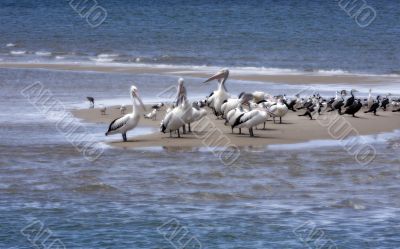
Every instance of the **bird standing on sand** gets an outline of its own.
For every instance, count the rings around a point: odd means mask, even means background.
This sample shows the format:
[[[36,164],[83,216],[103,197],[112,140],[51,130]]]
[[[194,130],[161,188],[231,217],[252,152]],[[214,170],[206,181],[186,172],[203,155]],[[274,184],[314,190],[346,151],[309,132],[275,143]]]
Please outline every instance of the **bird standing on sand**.
[[[127,109],[127,108],[125,105],[121,105],[119,109],[120,109],[120,113],[123,115],[125,115],[125,113]]]
[[[157,114],[157,110],[155,109],[153,109],[152,112],[148,113],[149,114],[144,114],[144,118],[147,119],[149,119],[156,120]]]
[[[371,112],[374,113],[375,117],[376,116],[378,115],[376,114],[378,109],[380,106],[380,96],[378,95],[376,100],[377,101],[373,103],[369,109],[370,110],[368,110],[363,113],[367,113]]]
[[[161,103],[156,104],[152,106],[152,109],[154,109],[158,111],[163,107],[164,107],[164,103],[161,102]]]
[[[341,115],[348,114],[354,116],[352,117],[356,117],[355,114],[362,108],[363,104],[361,103],[361,99],[358,99],[354,101],[352,105],[348,106],[346,110],[345,109],[344,113],[339,114]]]
[[[89,101],[90,105],[89,109],[90,107],[91,109],[94,108],[94,101],[95,101],[93,97],[88,96],[87,99]]]
[[[107,110],[106,106],[102,105],[100,105],[100,111],[101,115],[106,115],[106,108]]]
[[[160,130],[164,133],[169,132],[172,138],[172,132],[178,131],[178,138],[180,138],[180,133],[179,129],[187,124],[190,119],[192,115],[192,108],[187,99],[186,94],[186,90],[184,86],[184,81],[181,77],[178,82],[178,94],[177,98],[176,105],[170,112],[169,111],[163,120],[162,119]]]
[[[225,83],[229,76],[229,70],[227,69],[223,69],[205,81],[204,83],[207,83],[214,80],[218,80],[219,84],[218,85],[218,89],[211,94],[207,100],[209,106],[213,109],[215,114],[217,117],[222,115],[221,108],[222,105],[230,96],[226,88]]]
[[[122,134],[123,140],[126,143],[127,139],[126,133],[130,130],[134,129],[137,125],[139,123],[140,117],[138,110],[138,101],[143,110],[147,110],[146,109],[139,95],[138,90],[136,86],[132,85],[130,90],[130,94],[132,101],[132,113],[124,115],[124,116],[116,119],[110,123],[109,128],[105,135]]]
[[[279,117],[280,121],[280,124],[282,124],[282,117],[283,117],[287,114],[289,109],[288,108],[283,102],[282,98],[279,98],[276,104],[271,106],[268,111],[270,111],[269,112],[273,118],[275,124],[275,118],[278,117]]]

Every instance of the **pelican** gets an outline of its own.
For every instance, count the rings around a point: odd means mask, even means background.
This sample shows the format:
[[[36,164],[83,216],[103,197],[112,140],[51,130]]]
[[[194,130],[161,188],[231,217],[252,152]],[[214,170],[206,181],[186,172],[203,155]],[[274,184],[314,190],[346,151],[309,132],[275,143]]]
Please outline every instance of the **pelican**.
[[[181,77],[178,82],[179,83],[178,88],[178,94],[176,103],[176,107],[169,112],[167,114],[163,120],[162,120],[160,129],[162,133],[170,132],[170,137],[172,137],[172,132],[176,130],[180,138],[180,133],[179,129],[187,124],[192,116],[192,108],[189,103],[186,96],[186,90],[184,86],[184,81]]]
[[[137,100],[145,112],[147,110],[146,109],[140,97],[137,89],[136,86],[132,85],[130,91],[130,93],[132,101],[132,113],[124,115],[123,117],[118,118],[111,122],[111,123],[108,130],[105,135],[107,136],[110,135],[121,133],[123,138],[124,143],[128,140],[126,135],[127,131],[134,129],[137,125],[140,119],[140,116],[138,111]]]
[[[214,111],[215,115],[218,116],[222,115],[221,111],[221,107],[225,100],[226,101],[229,97],[230,99],[230,95],[228,92],[226,88],[225,83],[229,76],[229,70],[227,69],[223,69],[205,81],[204,83],[207,83],[213,80],[218,80],[219,84],[217,90],[212,93],[209,97],[207,101],[209,105]]]
[[[240,104],[241,98],[244,93],[243,91],[238,97],[239,98],[230,98],[225,101],[224,102],[221,107],[221,111],[223,119],[224,118],[226,118],[227,113],[232,110],[234,109]]]
[[[279,98],[277,103],[276,104],[271,106],[268,111],[269,111],[274,120],[274,124],[275,122],[275,117],[279,117],[280,119],[280,125],[282,122],[282,117],[286,115],[288,112],[288,107],[283,103],[282,98]]]
[[[233,128],[237,127],[238,128],[248,128],[250,136],[253,137],[254,135],[253,131],[253,127],[255,127],[260,124],[264,123],[268,118],[268,114],[266,110],[262,108],[256,108],[240,115],[236,120],[234,126],[233,124]]]
[[[191,129],[190,124],[192,123],[200,120],[207,115],[207,111],[203,108],[200,108],[197,102],[193,102],[192,105],[192,114],[188,120],[189,132],[191,132]]]
[[[249,104],[249,102],[253,97],[253,95],[251,94],[245,93],[241,96],[239,105],[234,109],[228,112],[226,116],[226,122],[231,126],[232,132],[233,133],[234,126],[236,122],[236,121],[241,115],[245,113],[245,111],[243,108],[243,104]],[[239,128],[239,134],[241,134],[241,127],[237,127]]]

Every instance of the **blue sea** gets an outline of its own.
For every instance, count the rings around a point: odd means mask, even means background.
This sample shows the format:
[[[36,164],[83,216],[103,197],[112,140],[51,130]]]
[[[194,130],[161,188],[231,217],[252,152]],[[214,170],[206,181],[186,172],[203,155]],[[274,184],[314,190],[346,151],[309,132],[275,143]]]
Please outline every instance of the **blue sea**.
[[[100,104],[108,105],[128,103],[127,89],[135,81],[146,103],[160,101],[153,95],[176,83],[177,76],[173,74],[115,72],[111,71],[59,70],[52,68],[24,68],[19,65],[76,65],[134,67],[200,68],[212,71],[222,67],[255,73],[261,70],[282,75],[295,72],[299,75],[312,73],[385,77],[394,77],[391,86],[376,81],[374,92],[387,93],[390,87],[397,86],[395,94],[400,94],[398,77],[400,73],[400,3],[396,1],[366,1],[376,12],[376,19],[368,27],[361,27],[334,0],[328,1],[153,1],[97,0],[97,4],[106,10],[107,17],[101,25],[93,27],[65,1],[0,0],[0,249],[52,248],[103,249],[152,248],[156,249],[221,248],[368,248],[391,249],[400,247],[400,142],[400,131],[363,137],[377,150],[376,159],[367,166],[362,166],[339,144],[329,141],[311,141],[294,145],[284,145],[241,149],[238,161],[233,165],[225,165],[205,148],[165,147],[130,149],[115,148],[106,143],[117,138],[104,137],[107,125],[79,121],[82,128],[76,133],[89,134],[103,154],[95,161],[88,160],[59,132],[57,115],[43,115],[20,91],[38,81],[67,109],[87,108],[86,96],[93,95]],[[232,92],[263,90],[275,94],[287,93],[293,95],[302,86],[277,82],[252,82],[230,79],[228,87]],[[206,96],[215,85],[207,87],[201,84],[204,79],[193,76],[187,78],[189,97],[194,99]],[[321,94],[328,96],[344,86],[320,82]],[[128,136],[153,131],[141,126]],[[369,86],[358,86],[360,95],[366,96]],[[354,82],[343,82],[348,89]]]

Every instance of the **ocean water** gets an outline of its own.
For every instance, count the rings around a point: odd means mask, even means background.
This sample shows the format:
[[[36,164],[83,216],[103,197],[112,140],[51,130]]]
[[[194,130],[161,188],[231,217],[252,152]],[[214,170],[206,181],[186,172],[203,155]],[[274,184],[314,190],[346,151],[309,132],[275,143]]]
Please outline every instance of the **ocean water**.
[[[81,128],[77,133],[88,134],[97,142],[95,146],[104,151],[96,161],[89,161],[57,130],[58,116],[44,115],[20,92],[37,81],[68,109],[87,108],[86,95],[95,96],[98,104],[110,105],[128,104],[127,90],[134,81],[146,103],[164,101],[163,97],[156,94],[176,84],[177,77],[167,75],[63,71],[39,69],[0,69],[0,249],[56,248],[55,241],[67,248],[114,248],[182,248],[182,242],[195,238],[190,248],[320,248],[325,243],[326,248],[366,248],[390,249],[399,247],[400,192],[400,131],[364,137],[377,150],[376,158],[367,166],[362,166],[339,143],[332,141],[311,141],[300,144],[241,148],[239,160],[232,166],[225,165],[211,152],[204,148],[163,148],[119,149],[108,146],[105,142],[117,139],[103,137],[108,125],[79,122]],[[398,26],[398,3],[394,1],[367,2],[377,10],[377,19],[369,27],[362,29],[338,7],[336,1],[256,1],[249,3],[234,1],[97,1],[107,10],[108,18],[100,27],[93,29],[71,9],[66,1],[22,1],[1,0],[0,5],[0,63],[88,63],[93,65],[122,64],[129,66],[141,65],[178,67],[189,66],[213,69],[221,67],[240,68],[244,73],[250,66],[253,74],[260,70],[283,74],[317,71],[323,74],[397,74],[399,69]],[[229,80],[228,89],[234,94],[246,91],[264,90],[273,94],[287,93],[289,97],[305,86],[268,82],[252,82]],[[203,86],[201,78],[185,77],[190,99],[197,99],[208,95],[215,85]],[[375,85],[374,94],[386,93],[389,87],[396,94],[400,93],[398,85]],[[329,96],[341,86],[316,84],[322,95]],[[177,236],[168,240],[165,223],[179,225],[170,229],[181,229]],[[153,131],[146,127],[141,127],[128,136]],[[366,96],[369,86],[358,87],[360,96]],[[46,231],[41,237],[25,236],[29,230],[31,235]]]
[[[97,28],[93,28],[71,8],[67,1],[2,0],[0,4],[0,59],[4,61],[50,61],[54,63],[69,61],[79,62],[84,61],[100,63],[112,62],[178,65],[207,65],[237,67],[258,67],[312,71],[323,70],[340,70],[354,72],[389,74],[399,74],[400,50],[398,46],[400,34],[398,10],[399,2],[390,0],[365,2],[376,11],[376,18],[368,27],[362,28],[338,5],[338,1],[300,1],[214,1],[207,0],[193,1],[130,1],[122,0],[98,1],[98,5],[107,10],[107,20]]]

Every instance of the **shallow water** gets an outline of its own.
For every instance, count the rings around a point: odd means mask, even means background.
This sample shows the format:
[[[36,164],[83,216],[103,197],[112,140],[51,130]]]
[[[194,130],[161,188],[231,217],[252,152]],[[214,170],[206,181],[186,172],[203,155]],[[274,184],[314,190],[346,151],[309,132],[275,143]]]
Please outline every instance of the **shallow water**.
[[[94,163],[86,160],[55,127],[57,121],[44,117],[20,94],[20,90],[38,80],[69,108],[86,106],[85,97],[92,94],[105,103],[128,101],[127,90],[132,82],[136,83],[146,101],[159,101],[155,93],[175,84],[177,77],[167,76],[72,72],[41,70],[0,70],[0,205],[0,248],[32,248],[32,243],[19,231],[36,219],[52,232],[52,239],[57,238],[68,248],[174,248],[157,229],[164,223],[174,218],[195,236],[204,248],[298,248],[307,247],[295,233],[296,229],[306,222],[314,222],[318,231],[323,231],[325,240],[331,240],[340,248],[397,248],[400,242],[397,230],[400,221],[399,148],[392,145],[399,140],[399,132],[371,140],[377,151],[377,158],[367,167],[361,166],[339,145],[321,146],[321,142],[286,147],[241,149],[239,159],[231,166],[224,165],[211,151],[195,148],[165,148],[119,149],[104,146],[104,153]],[[271,90],[274,94],[283,91],[282,86],[254,84],[231,81],[230,87],[234,93],[244,89]],[[191,97],[204,96],[215,86],[201,86],[201,79],[189,78],[187,82]],[[104,142],[105,124],[81,124],[97,141]]]

